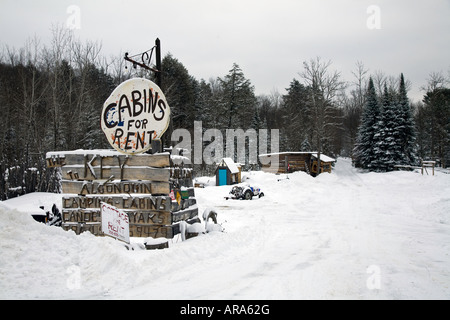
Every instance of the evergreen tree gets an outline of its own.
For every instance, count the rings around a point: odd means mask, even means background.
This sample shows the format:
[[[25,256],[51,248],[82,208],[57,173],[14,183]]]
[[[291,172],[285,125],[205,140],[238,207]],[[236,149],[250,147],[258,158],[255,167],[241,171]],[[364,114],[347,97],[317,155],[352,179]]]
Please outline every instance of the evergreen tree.
[[[396,155],[399,151],[399,149],[395,142],[394,134],[395,120],[395,104],[392,96],[388,91],[386,83],[384,89],[384,93],[382,99],[382,107],[380,119],[376,125],[375,129],[377,132],[374,137],[374,147],[375,159],[371,164],[372,170],[380,172],[392,171],[394,168]]]
[[[302,143],[301,146],[300,151],[308,152],[313,150],[312,149],[312,148],[309,142],[308,138],[305,138]]]
[[[421,112],[422,128],[420,128],[420,133],[423,137],[422,146],[424,158],[433,160],[440,159],[442,167],[446,167],[450,165],[450,88],[440,87],[427,92],[427,93],[424,97],[424,105]]]
[[[407,94],[403,74],[401,74],[398,94],[394,97],[390,94],[386,85],[384,87],[384,93],[382,99],[382,111],[378,109],[375,102],[376,98],[375,93],[371,93],[370,82],[367,101],[363,111],[363,115],[356,148],[356,165],[375,171],[384,172],[393,170],[395,165],[413,165],[417,163],[417,159],[415,143],[415,124],[412,115],[411,108]]]
[[[195,101],[196,99],[195,90],[197,86],[196,81],[189,73],[183,64],[169,53],[161,61],[163,74],[162,89],[166,97],[171,110],[172,127],[167,134],[170,138],[171,131],[177,128],[192,128],[195,117]]]
[[[289,136],[289,141],[286,147],[287,150],[298,150],[302,148],[302,142],[312,140],[311,105],[309,102],[309,90],[297,80],[294,78],[287,89],[287,94],[283,96],[283,109],[284,113],[282,130]],[[311,151],[311,146],[310,149],[304,151]]]
[[[379,121],[375,124],[374,129],[375,133],[373,139],[373,149],[374,157],[368,167],[371,171],[382,172],[387,171],[386,167],[386,163],[384,161],[385,155],[387,154],[386,149],[385,139],[386,133],[384,129],[385,127],[385,123],[383,117],[383,113],[381,113],[381,117]]]
[[[223,118],[222,126],[229,129],[242,128],[250,128],[256,103],[256,98],[254,94],[254,88],[251,84],[250,80],[246,79],[242,70],[235,62],[232,68],[226,76],[218,79],[221,86],[222,92],[220,100],[220,106],[222,110]]]
[[[399,164],[412,165],[417,163],[417,155],[416,140],[415,125],[412,113],[410,104],[407,95],[405,83],[403,74],[402,72],[400,79],[399,93],[398,100],[398,114],[399,116],[397,120],[398,141],[397,142],[399,146],[400,150],[400,159],[397,159]]]
[[[375,148],[375,140],[376,130],[379,129],[377,125],[379,120],[380,110],[378,101],[374,85],[372,78],[370,77],[367,92],[367,96],[362,115],[360,127],[359,126],[357,141],[354,152],[355,160],[355,166],[370,169],[372,162],[376,159]]]

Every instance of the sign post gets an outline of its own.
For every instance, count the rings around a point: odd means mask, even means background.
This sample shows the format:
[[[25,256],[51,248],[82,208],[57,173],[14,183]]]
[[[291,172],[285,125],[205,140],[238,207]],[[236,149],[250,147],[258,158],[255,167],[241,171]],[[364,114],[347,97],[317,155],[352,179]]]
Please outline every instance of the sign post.
[[[114,238],[125,242],[129,244],[130,243],[129,234],[129,223],[128,214],[127,214],[113,206],[103,202],[101,204],[101,212],[102,230],[105,235],[110,236]]]
[[[107,235],[130,244],[130,237],[172,238],[180,232],[180,222],[194,223],[199,222],[198,211],[192,183],[192,167],[186,167],[183,162],[178,164],[172,163],[169,152],[161,152],[161,138],[170,124],[171,112],[165,96],[160,87],[161,79],[160,46],[157,38],[156,49],[158,71],[125,56],[126,60],[156,72],[158,84],[143,78],[134,78],[123,82],[115,89],[104,103],[101,115],[101,127],[109,143],[116,150],[78,150],[47,153],[47,167],[61,167],[63,192],[71,195],[63,197],[62,226],[64,230],[72,230],[77,234],[88,231],[95,235]],[[152,154],[140,154],[150,150]]]

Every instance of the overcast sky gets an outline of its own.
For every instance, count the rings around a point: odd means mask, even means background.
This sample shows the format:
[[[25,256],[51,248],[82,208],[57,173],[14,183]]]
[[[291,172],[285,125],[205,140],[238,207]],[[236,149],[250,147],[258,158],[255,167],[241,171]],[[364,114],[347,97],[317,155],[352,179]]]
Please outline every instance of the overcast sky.
[[[303,69],[302,62],[318,56],[333,62],[332,67],[341,72],[344,80],[351,81],[356,61],[362,61],[371,73],[380,70],[389,75],[397,76],[402,72],[412,83],[410,98],[415,101],[420,100],[423,94],[420,87],[425,85],[430,72],[442,71],[446,77],[450,72],[450,0],[341,0],[198,0],[122,1],[118,0],[56,1],[0,0],[0,44],[21,48],[28,38],[36,35],[47,45],[51,37],[50,28],[53,23],[76,25],[75,34],[83,40],[98,40],[103,44],[102,54],[108,57],[127,51],[131,54],[139,53],[152,47],[157,36],[161,40],[163,56],[169,52],[182,63],[195,78],[225,77],[234,62],[240,65],[245,75],[255,87],[256,94],[270,93],[274,88],[283,94],[294,77],[300,80],[299,72]]]

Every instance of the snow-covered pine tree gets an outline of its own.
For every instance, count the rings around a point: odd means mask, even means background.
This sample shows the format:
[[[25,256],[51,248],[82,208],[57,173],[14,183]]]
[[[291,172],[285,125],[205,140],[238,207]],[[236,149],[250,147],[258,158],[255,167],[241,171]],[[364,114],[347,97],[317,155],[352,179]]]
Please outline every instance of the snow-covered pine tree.
[[[309,141],[307,137],[306,136],[301,145],[300,151],[308,152],[312,150],[311,143],[310,145]]]
[[[372,78],[370,77],[367,92],[367,96],[362,115],[361,122],[358,132],[357,142],[354,150],[355,166],[367,169],[370,169],[370,165],[375,159],[374,136],[375,136],[380,114],[380,109],[374,85]]]
[[[384,161],[386,150],[385,138],[386,134],[385,127],[385,122],[383,116],[383,110],[381,110],[380,120],[375,124],[374,129],[375,133],[373,139],[373,152],[374,156],[372,160],[368,165],[368,167],[371,171],[382,172],[386,172],[386,165]]]
[[[242,70],[238,64],[234,63],[232,68],[226,76],[222,78],[218,78],[219,83],[223,91],[219,103],[218,107],[223,119],[224,120],[221,126],[229,129],[238,128],[250,128],[252,121],[254,108],[256,104],[256,97],[254,93],[254,87],[249,79],[246,79]]]
[[[375,150],[374,150],[376,158],[371,165],[372,170],[380,172],[392,171],[394,169],[395,161],[395,156],[399,151],[399,149],[395,142],[394,133],[394,128],[396,124],[395,119],[395,111],[394,109],[396,105],[392,96],[388,91],[386,83],[384,84],[384,93],[382,97],[382,107],[379,121],[376,126],[376,131],[374,145]]]
[[[417,163],[418,159],[417,155],[416,138],[414,118],[413,117],[410,104],[407,95],[405,83],[403,73],[402,73],[400,77],[400,81],[398,101],[398,115],[397,124],[398,138],[397,142],[399,145],[401,159],[396,159],[399,163],[397,164],[412,165]]]
[[[424,97],[424,106],[419,109],[419,113],[416,118],[417,120],[422,122],[419,128],[422,140],[421,142],[422,148],[422,157],[427,160],[433,160],[440,159],[442,168],[448,167],[450,164],[450,88],[446,88],[442,85],[431,88]]]

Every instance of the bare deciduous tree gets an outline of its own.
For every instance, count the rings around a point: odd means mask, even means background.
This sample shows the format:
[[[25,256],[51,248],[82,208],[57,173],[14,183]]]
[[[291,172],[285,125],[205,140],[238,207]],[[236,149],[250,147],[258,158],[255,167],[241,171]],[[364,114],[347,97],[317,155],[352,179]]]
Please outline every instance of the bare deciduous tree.
[[[299,74],[311,91],[310,97],[312,117],[313,131],[315,139],[315,144],[318,154],[318,164],[320,168],[320,155],[322,152],[324,142],[333,138],[331,135],[335,129],[341,126],[342,121],[337,116],[335,102],[337,95],[346,84],[342,81],[340,72],[331,69],[332,60],[324,61],[319,57],[316,58],[303,62],[304,70]]]

